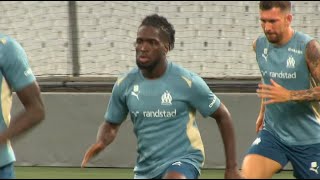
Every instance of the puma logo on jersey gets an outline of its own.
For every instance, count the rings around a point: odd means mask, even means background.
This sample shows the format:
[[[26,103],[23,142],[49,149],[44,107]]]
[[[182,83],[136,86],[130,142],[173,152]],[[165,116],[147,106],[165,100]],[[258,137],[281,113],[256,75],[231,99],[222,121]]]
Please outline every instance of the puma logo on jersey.
[[[262,54],[262,56],[265,60],[266,61],[267,61],[268,55]]]
[[[136,97],[137,99],[138,101],[139,99],[138,93],[139,93],[138,91],[137,93],[132,91],[131,94],[132,95]]]
[[[132,111],[132,115],[133,113],[135,117],[137,117],[139,113],[139,111]]]
[[[134,84],[133,89],[131,93],[131,95],[136,97],[137,99],[138,100],[139,100],[139,96],[138,95],[140,91],[139,90],[139,85],[135,85]]]
[[[318,167],[317,162],[312,162],[311,165],[310,169],[308,170],[313,171],[316,173],[317,174],[318,174],[318,170],[319,166]]]

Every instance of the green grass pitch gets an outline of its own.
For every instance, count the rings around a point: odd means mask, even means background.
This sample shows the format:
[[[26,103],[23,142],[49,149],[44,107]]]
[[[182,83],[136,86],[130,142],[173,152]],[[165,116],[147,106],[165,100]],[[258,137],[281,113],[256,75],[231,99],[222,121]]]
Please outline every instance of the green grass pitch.
[[[17,166],[15,169],[17,179],[133,179],[133,169],[123,168],[81,168],[59,167],[38,167]],[[224,175],[224,170],[210,169],[204,169],[199,179],[223,179]],[[281,173],[277,174],[272,178],[276,179],[295,179],[292,175],[292,171],[282,171]]]

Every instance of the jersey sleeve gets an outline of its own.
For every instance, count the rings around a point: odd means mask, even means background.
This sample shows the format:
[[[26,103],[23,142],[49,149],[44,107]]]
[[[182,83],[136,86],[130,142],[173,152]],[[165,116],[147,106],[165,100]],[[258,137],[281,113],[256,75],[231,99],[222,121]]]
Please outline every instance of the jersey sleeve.
[[[201,113],[203,117],[207,117],[216,111],[219,107],[221,103],[219,98],[212,92],[204,80],[200,77],[196,75],[194,75],[192,79],[191,94],[190,104]]]
[[[121,124],[126,118],[128,113],[128,109],[126,104],[124,92],[125,90],[125,88],[122,83],[121,85],[121,81],[122,80],[118,79],[113,88],[111,97],[109,101],[107,110],[104,117],[106,122],[108,122],[116,124]]]
[[[1,69],[3,73],[5,78],[10,86],[11,87],[16,91],[18,91],[31,84],[35,81],[35,77],[29,65],[27,56],[25,51],[18,42],[12,39],[8,39],[4,44],[4,46],[5,54],[2,62],[1,63]]]

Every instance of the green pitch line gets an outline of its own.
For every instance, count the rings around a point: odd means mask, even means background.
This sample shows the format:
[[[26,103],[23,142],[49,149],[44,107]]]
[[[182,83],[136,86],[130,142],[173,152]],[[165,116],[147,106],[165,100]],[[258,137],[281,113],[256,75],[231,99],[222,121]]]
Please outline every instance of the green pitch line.
[[[18,166],[20,167],[16,167],[16,178],[19,179],[133,179],[133,169],[121,168],[82,168],[84,169],[79,168],[59,167],[24,167]],[[199,179],[223,179],[224,175],[224,170],[208,169],[204,169]],[[277,174],[272,178],[276,179],[295,179],[292,175],[292,171],[282,171],[281,173]]]

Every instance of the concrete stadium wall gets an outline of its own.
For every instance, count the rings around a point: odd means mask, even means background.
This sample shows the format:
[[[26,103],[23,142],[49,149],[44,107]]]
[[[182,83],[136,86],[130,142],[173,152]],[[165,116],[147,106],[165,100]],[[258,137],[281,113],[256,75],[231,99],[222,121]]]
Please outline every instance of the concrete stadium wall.
[[[23,136],[18,137],[12,141],[13,147],[15,151],[17,159],[16,165],[21,166],[62,166],[79,167],[86,149],[95,141],[98,127],[103,121],[103,117],[110,97],[110,93],[43,93],[43,97],[46,108],[47,115],[45,120],[37,127]],[[216,93],[222,101],[229,109],[233,118],[236,132],[238,163],[241,164],[244,154],[255,138],[255,121],[259,111],[260,101],[255,94],[239,93]],[[133,132],[131,120],[127,120],[121,127],[118,135],[114,142],[88,164],[89,167],[133,167],[136,157],[136,139]],[[208,118],[203,118],[198,112],[197,120],[205,147],[206,157],[205,168],[225,168],[225,163],[223,146],[220,134],[218,128],[214,119]],[[23,108],[15,95],[12,111],[13,115]]]
[[[32,70],[38,76],[68,76],[72,75],[91,76],[101,76],[116,77],[121,74],[136,66],[134,61],[135,51],[133,44],[135,40],[138,26],[145,16],[156,13],[166,17],[174,26],[176,32],[175,37],[175,47],[168,55],[169,59],[197,73],[202,77],[212,78],[239,77],[260,77],[260,72],[255,59],[255,55],[252,49],[252,41],[263,33],[259,21],[259,14],[258,1],[142,1],[34,1],[0,1],[1,26],[0,32],[11,36],[19,41],[27,52]],[[319,39],[320,9],[319,1],[293,1],[292,6],[292,12],[294,16],[292,24],[294,29],[308,34]]]

